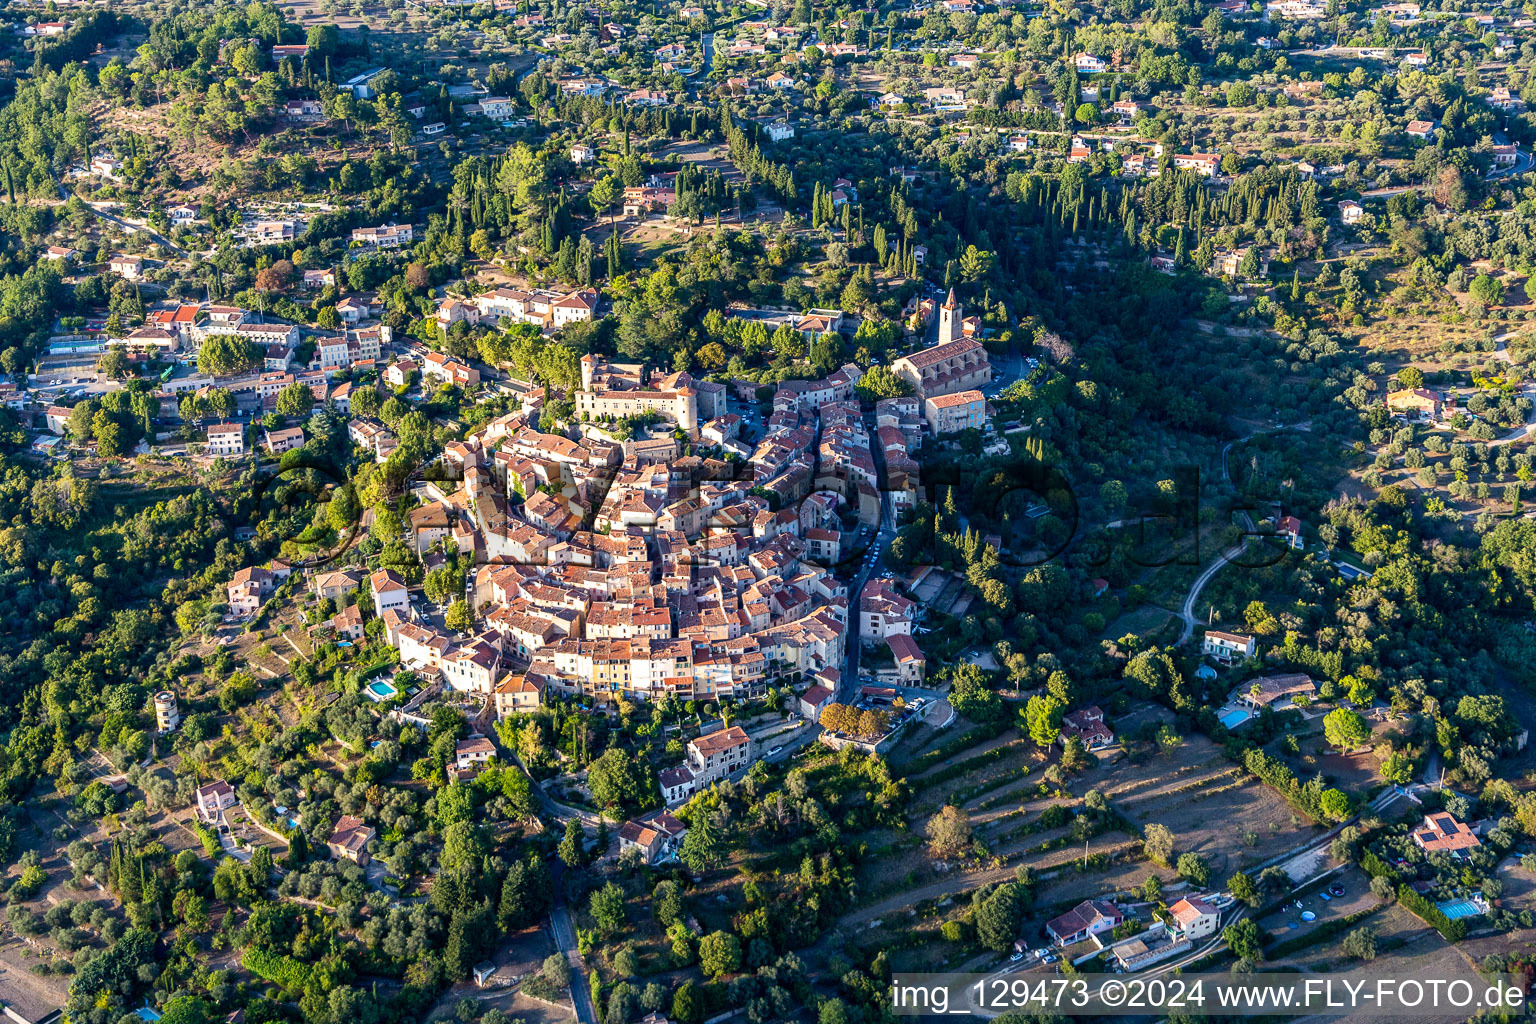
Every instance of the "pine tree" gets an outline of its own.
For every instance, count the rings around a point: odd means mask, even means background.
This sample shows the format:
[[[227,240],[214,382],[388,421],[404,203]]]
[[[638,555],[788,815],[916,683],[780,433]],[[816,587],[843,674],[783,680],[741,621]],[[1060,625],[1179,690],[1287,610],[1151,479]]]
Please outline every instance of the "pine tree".
[[[138,857],[122,850],[119,860],[117,875],[119,896],[125,904],[138,903],[143,898],[142,867]]]
[[[450,922],[443,955],[444,969],[447,976],[455,980],[462,980],[467,978],[474,956],[472,940],[466,935],[466,914],[461,911],[454,914]]]
[[[572,819],[567,822],[564,835],[557,848],[557,854],[568,867],[574,867],[581,866],[585,861],[584,838],[582,827],[578,821]]]

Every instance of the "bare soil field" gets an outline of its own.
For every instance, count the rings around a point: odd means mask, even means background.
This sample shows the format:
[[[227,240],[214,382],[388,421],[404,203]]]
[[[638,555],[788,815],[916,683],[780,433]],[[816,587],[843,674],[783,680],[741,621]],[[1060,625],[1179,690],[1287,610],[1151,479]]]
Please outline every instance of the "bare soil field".
[[[1100,789],[1114,806],[1139,826],[1157,822],[1174,831],[1176,853],[1197,852],[1207,859],[1214,877],[1221,878],[1299,844],[1322,830],[1310,824],[1269,788],[1242,773],[1204,736],[1189,736],[1172,754],[1157,754],[1137,762],[1123,757],[1082,774],[1072,782],[1074,790]]]
[[[1523,910],[1536,910],[1536,875],[1521,866],[1518,859],[1511,857],[1506,859],[1499,865],[1497,876],[1504,886],[1504,891],[1498,903],[1504,909],[1516,912]]]
[[[456,1005],[460,999],[471,998],[480,1001],[482,1009],[498,1008],[514,1019],[522,1018],[529,1024],[549,1024],[574,1019],[572,1007],[548,1003],[522,994],[519,985],[479,990],[472,981],[459,982],[447,989],[426,1019],[447,1019],[453,1017]],[[533,928],[512,936],[508,942],[487,959],[498,967],[496,979],[523,978],[538,972],[545,957],[556,951],[547,932],[540,928]]]
[[[1342,884],[1346,890],[1344,896],[1324,901],[1316,891],[1300,899],[1302,907],[1296,908],[1293,901],[1256,921],[1275,941],[1286,941],[1306,935],[1343,917],[1384,904],[1369,891],[1369,878],[1357,868],[1350,867],[1329,878],[1329,884]],[[1297,957],[1304,961],[1316,954],[1314,949],[1298,952]],[[1315,920],[1308,922],[1302,921],[1300,914],[1305,911],[1315,914]],[[1378,928],[1375,916],[1362,923]]]
[[[717,171],[729,182],[738,183],[743,179],[743,175],[727,157],[724,147],[711,145],[700,142],[687,142],[670,145],[657,152],[656,156],[662,158],[673,157],[707,171]]]
[[[1365,749],[1347,754],[1332,751],[1323,730],[1322,717],[1316,717],[1308,720],[1305,726],[1295,734],[1301,752],[1299,756],[1286,754],[1278,742],[1269,745],[1267,752],[1286,761],[1299,778],[1311,778],[1321,771],[1330,785],[1337,787],[1354,797],[1363,797],[1383,782],[1378,773],[1379,758],[1371,749]],[[1371,722],[1373,744],[1394,728],[1393,723],[1384,720]]]
[[[44,976],[32,973],[31,968],[50,957],[41,951],[51,947],[46,935],[33,939],[12,938],[0,945],[0,1001],[9,1010],[13,1009],[29,1020],[41,1020],[54,1010],[63,1007],[68,995],[68,975]]]
[[[1066,873],[1041,882],[1035,889],[1035,902],[1040,905],[1054,905],[1065,901],[1106,896],[1128,891],[1141,885],[1149,875],[1157,875],[1166,890],[1178,880],[1175,873],[1148,862],[1116,864],[1104,872],[1093,874]]]
[[[1374,961],[1361,961],[1342,956],[1334,942],[1301,952],[1286,965],[1309,969],[1323,966],[1335,973],[1339,983],[1370,984],[1385,974],[1397,979],[1464,981],[1473,986],[1474,991],[1480,992],[1487,986],[1469,959],[1468,943],[1451,946],[1406,911],[1391,904],[1367,922],[1378,933],[1378,949],[1392,945],[1390,968],[1384,970],[1380,956]],[[1411,1019],[1436,1024],[1459,1024],[1467,1019],[1467,1011],[1416,1015]],[[1327,1017],[1289,1018],[1295,1021],[1339,1020],[1336,1015]]]
[[[365,5],[365,12],[362,18],[352,13],[352,4],[344,5],[337,3],[322,3],[317,0],[292,0],[278,4],[279,8],[285,11],[289,19],[304,27],[317,24],[335,24],[339,30],[354,30],[367,23],[371,28],[382,24],[384,9],[381,4],[374,10],[371,5]]]

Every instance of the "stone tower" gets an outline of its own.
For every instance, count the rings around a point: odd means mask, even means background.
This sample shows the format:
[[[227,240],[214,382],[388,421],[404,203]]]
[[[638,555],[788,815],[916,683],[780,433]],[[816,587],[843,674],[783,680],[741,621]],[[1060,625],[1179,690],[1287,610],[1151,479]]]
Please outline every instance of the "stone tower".
[[[961,336],[960,322],[962,317],[961,307],[957,301],[953,288],[950,289],[947,299],[940,308],[940,314],[938,336],[938,344],[945,344],[959,340]]]
[[[153,700],[157,731],[162,734],[170,733],[178,728],[180,721],[178,703],[174,694],[168,690],[155,693]]]

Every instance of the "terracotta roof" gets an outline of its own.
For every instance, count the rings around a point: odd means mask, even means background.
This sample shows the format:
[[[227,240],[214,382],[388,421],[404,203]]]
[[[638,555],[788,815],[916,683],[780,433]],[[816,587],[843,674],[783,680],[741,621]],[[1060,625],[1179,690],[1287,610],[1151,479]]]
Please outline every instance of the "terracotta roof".
[[[375,594],[387,591],[403,590],[407,589],[405,582],[397,573],[389,569],[380,569],[369,576],[370,590]]]
[[[496,749],[491,740],[481,735],[458,741],[456,745],[456,754],[476,754],[481,753],[494,754]]]
[[[691,744],[702,756],[735,748],[750,742],[749,736],[738,726],[730,727],[692,740]]]
[[[801,695],[800,700],[815,708],[820,706],[834,695],[833,690],[826,686],[818,684],[810,688]]]
[[[904,357],[905,361],[919,370],[939,363],[947,359],[974,351],[983,350],[980,342],[973,339],[961,339],[956,341],[931,347]]]
[[[927,399],[928,403],[937,408],[947,408],[970,404],[976,402],[984,402],[985,398],[982,392],[978,390],[968,390]]]
[[[375,830],[360,818],[344,814],[337,822],[328,842],[355,852],[361,851],[376,834]]]
[[[1212,906],[1199,897],[1188,897],[1180,900],[1169,908],[1171,914],[1180,925],[1187,926],[1204,916],[1211,915],[1218,912]]]
[[[1478,847],[1482,844],[1466,824],[1459,821],[1449,813],[1444,811],[1425,816],[1423,824],[1414,832],[1414,838],[1423,849],[1433,852],[1437,851],[1450,852]]]
[[[886,642],[898,663],[906,661],[926,661],[925,656],[918,646],[908,634],[893,634],[886,637]]]

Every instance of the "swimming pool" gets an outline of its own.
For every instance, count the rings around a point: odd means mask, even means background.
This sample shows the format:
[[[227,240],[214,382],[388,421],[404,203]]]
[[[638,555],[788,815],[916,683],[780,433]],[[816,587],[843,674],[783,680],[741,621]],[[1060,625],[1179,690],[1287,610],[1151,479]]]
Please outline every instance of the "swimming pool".
[[[1443,902],[1437,905],[1439,910],[1448,918],[1454,920],[1461,918],[1479,916],[1484,912],[1475,902],[1469,899],[1457,899]]]
[[[1219,718],[1222,725],[1230,730],[1240,725],[1253,716],[1249,710],[1242,708],[1234,708],[1222,713]]]
[[[375,680],[366,687],[367,694],[374,700],[380,702],[397,696],[399,691],[391,684],[382,680]]]

